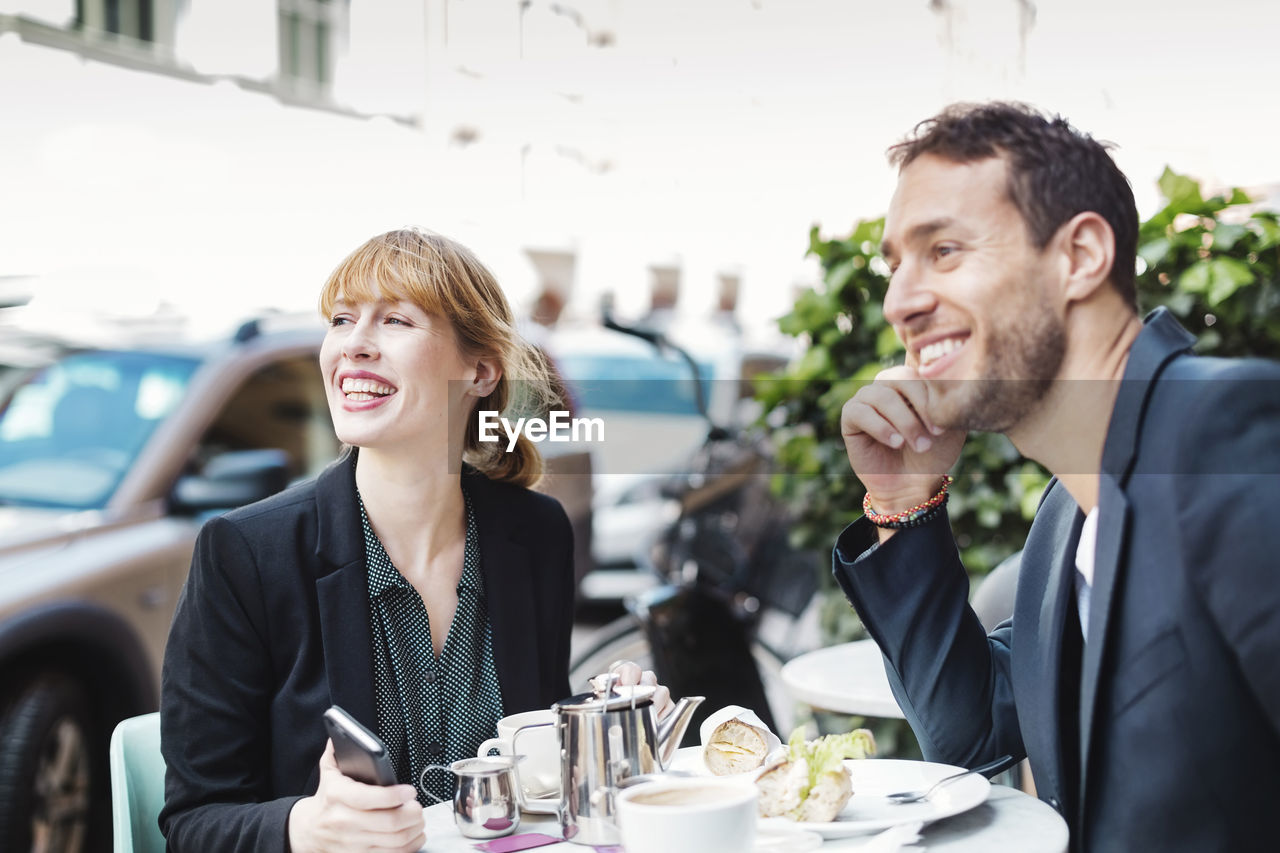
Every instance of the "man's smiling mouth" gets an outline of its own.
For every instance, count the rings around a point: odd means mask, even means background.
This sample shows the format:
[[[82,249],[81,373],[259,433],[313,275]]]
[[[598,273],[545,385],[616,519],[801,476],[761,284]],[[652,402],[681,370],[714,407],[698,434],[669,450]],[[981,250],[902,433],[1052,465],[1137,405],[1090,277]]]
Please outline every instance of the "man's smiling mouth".
[[[947,355],[962,347],[966,341],[966,337],[949,337],[929,344],[921,348],[919,354],[919,367],[925,368]]]

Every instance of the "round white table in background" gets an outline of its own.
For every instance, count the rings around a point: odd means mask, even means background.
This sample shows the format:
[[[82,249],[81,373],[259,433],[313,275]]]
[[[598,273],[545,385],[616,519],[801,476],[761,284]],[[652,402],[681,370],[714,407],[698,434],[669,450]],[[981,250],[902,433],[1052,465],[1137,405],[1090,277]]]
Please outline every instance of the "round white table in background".
[[[904,718],[889,686],[881,652],[874,640],[867,639],[820,649],[797,656],[782,667],[782,679],[795,699],[817,708],[848,714],[885,718]]]
[[[1068,830],[1061,816],[1045,803],[1020,791],[1002,786],[993,786],[989,797],[984,803],[968,811],[924,826],[913,848],[931,853],[989,853],[993,851],[1016,851],[1020,853],[1066,853],[1068,846]],[[428,840],[423,853],[462,853],[473,850],[477,841],[463,837],[454,824],[451,803],[434,805],[425,810]],[[554,836],[560,836],[558,821],[554,815],[529,815],[525,814],[516,833],[538,832]],[[828,840],[818,849],[820,853],[830,851],[855,851],[868,848],[877,836],[873,834]],[[592,847],[563,842],[532,849],[542,851],[590,853]]]

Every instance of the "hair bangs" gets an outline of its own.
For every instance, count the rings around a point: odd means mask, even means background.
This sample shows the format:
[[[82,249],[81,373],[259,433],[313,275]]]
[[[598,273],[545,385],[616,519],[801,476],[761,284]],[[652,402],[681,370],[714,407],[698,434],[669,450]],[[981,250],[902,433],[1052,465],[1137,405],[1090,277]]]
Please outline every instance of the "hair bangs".
[[[432,316],[450,316],[447,284],[440,277],[441,266],[438,248],[412,231],[399,231],[381,235],[369,240],[346,257],[330,275],[321,290],[319,306],[323,315],[330,315],[338,303],[385,302],[407,301]]]

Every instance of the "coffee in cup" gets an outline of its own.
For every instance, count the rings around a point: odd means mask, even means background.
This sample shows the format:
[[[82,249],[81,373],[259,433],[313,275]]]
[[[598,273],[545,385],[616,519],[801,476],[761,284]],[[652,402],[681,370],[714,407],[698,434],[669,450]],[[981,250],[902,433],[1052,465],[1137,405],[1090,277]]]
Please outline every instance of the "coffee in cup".
[[[617,800],[619,826],[623,847],[630,853],[705,853],[709,850],[750,850],[754,842],[756,827],[757,791],[749,780],[674,777],[628,787],[619,792]]]

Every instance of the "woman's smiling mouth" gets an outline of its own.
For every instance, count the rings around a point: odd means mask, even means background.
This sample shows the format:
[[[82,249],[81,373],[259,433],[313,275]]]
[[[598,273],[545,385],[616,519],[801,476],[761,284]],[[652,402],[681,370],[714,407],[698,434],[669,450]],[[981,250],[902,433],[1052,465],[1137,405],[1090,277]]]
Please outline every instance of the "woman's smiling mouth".
[[[348,400],[356,402],[363,402],[395,394],[396,389],[384,383],[369,379],[347,377],[343,379],[341,385],[341,390]]]
[[[339,376],[339,389],[343,396],[344,407],[350,411],[356,411],[375,407],[383,403],[398,392],[397,388],[382,377],[365,371],[352,371]]]

